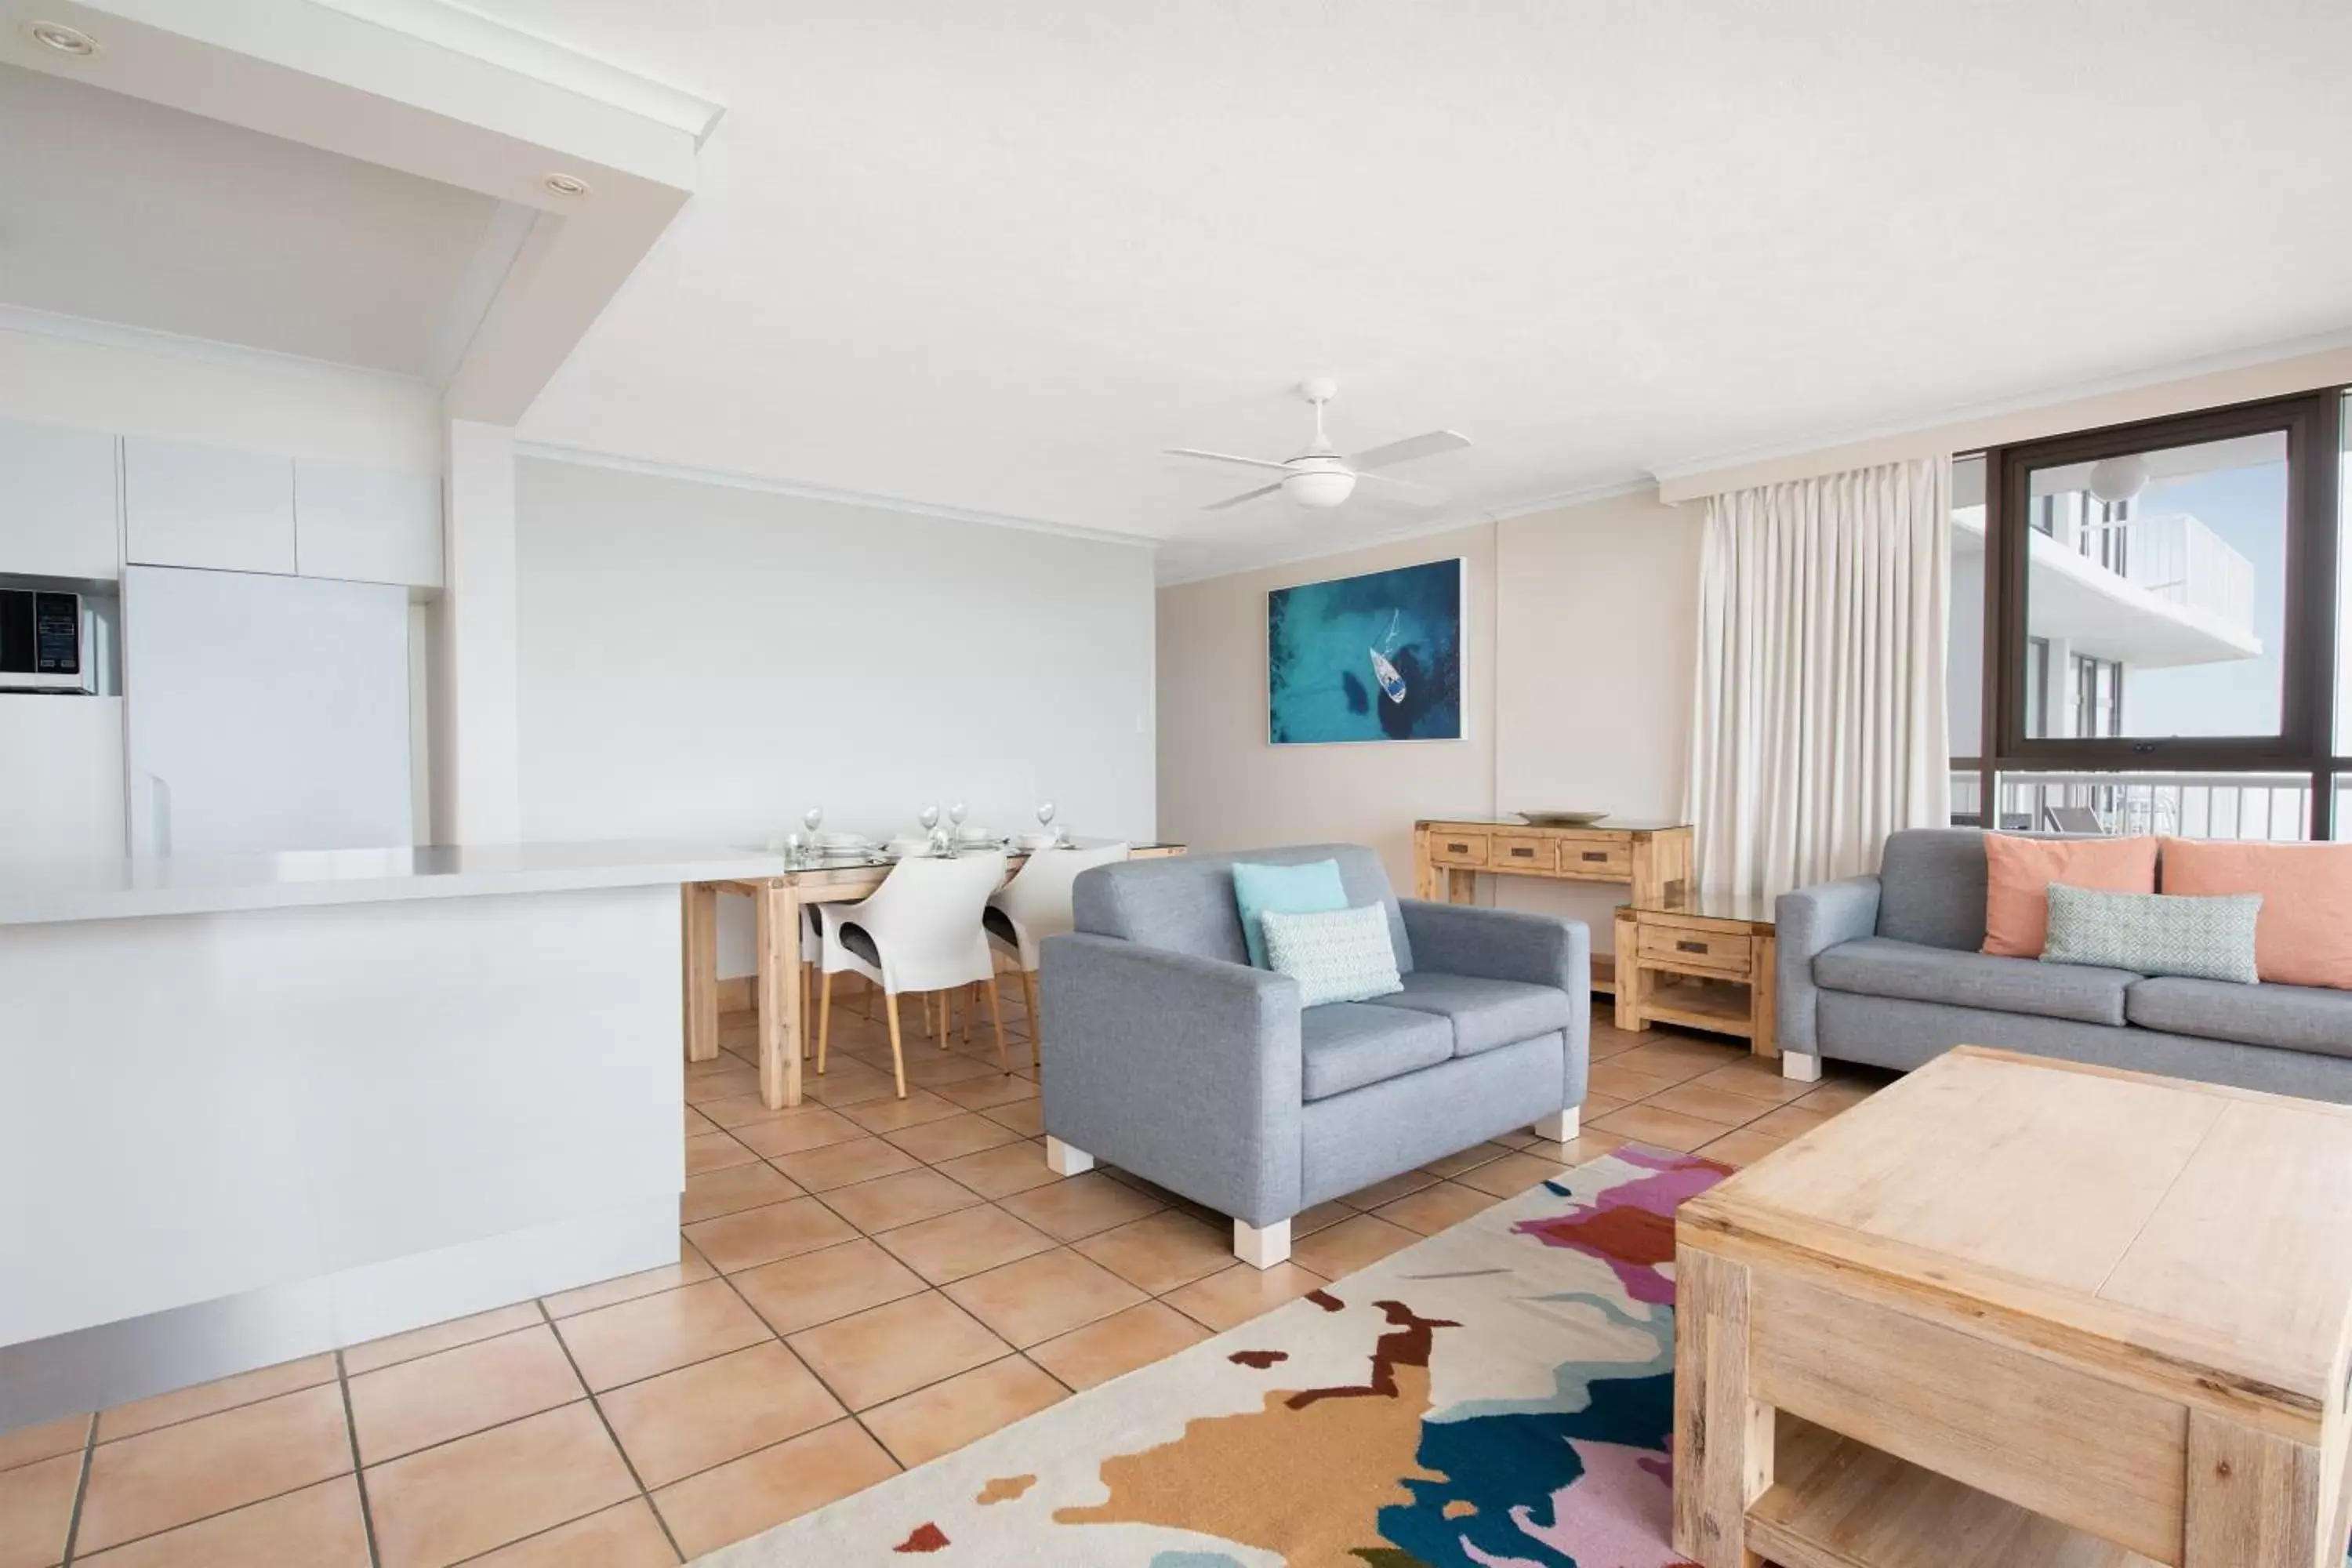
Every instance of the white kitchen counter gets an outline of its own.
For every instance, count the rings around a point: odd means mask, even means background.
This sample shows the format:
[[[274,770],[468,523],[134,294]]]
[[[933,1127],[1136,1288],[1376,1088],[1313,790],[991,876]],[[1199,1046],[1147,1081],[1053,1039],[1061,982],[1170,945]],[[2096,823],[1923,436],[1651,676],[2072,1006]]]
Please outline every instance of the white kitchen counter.
[[[782,856],[709,844],[646,840],[580,843],[535,843],[43,862],[0,862],[0,926],[500,894],[531,893],[762,878],[783,873]]]

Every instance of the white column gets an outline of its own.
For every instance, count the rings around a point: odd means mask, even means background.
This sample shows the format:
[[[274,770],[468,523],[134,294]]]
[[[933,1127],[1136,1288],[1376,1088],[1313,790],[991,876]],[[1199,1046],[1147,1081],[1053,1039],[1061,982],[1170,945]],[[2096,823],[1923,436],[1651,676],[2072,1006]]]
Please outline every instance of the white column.
[[[445,591],[436,611],[433,773],[434,837],[441,843],[510,842],[520,837],[514,435],[510,427],[453,419],[447,426]]]

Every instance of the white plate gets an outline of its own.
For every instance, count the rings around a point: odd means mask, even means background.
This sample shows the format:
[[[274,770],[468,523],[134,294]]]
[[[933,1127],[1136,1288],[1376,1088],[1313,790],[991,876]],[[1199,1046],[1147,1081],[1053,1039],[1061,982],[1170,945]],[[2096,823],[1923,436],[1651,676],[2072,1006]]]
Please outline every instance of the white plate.
[[[1055,836],[1049,833],[1022,833],[1014,836],[1011,841],[1013,847],[1021,850],[1032,852],[1051,847],[1055,841]]]
[[[862,833],[835,832],[818,834],[815,843],[820,848],[835,849],[861,849],[870,847],[872,840]]]

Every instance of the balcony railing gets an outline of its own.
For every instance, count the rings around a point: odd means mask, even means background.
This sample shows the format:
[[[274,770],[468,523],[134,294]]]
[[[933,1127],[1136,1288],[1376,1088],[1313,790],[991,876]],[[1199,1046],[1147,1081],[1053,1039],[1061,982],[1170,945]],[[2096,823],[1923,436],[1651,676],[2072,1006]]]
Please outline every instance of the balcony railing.
[[[2192,515],[2137,517],[2118,523],[2084,525],[2077,543],[2078,552],[2105,565],[2117,552],[2100,538],[2103,534],[2121,533],[2122,577],[2158,598],[2207,616],[2241,632],[2252,632],[2254,622],[2254,570],[2249,559]]]
[[[2300,841],[2310,837],[2311,782],[2308,774],[2035,773],[2003,773],[1999,778],[2000,819],[1997,825],[1983,821],[1978,774],[1956,773],[1951,780],[1955,824],[1997,826],[2007,830],[2095,832],[2116,836],[2154,834],[2200,839]]]

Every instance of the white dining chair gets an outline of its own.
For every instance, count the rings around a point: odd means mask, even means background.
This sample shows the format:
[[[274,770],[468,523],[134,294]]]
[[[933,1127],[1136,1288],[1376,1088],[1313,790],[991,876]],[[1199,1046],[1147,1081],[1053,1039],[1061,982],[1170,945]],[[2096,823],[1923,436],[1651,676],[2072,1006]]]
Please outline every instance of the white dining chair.
[[[1038,1068],[1039,1011],[1035,979],[1042,942],[1046,937],[1070,931],[1074,925],[1073,903],[1075,880],[1084,870],[1129,858],[1129,846],[1120,843],[1090,848],[1049,848],[1032,853],[1020,871],[990,901],[982,921],[992,946],[1012,957],[1019,968],[1030,1037],[1032,1072]]]
[[[992,952],[981,924],[987,900],[1005,879],[1006,857],[1000,853],[948,858],[909,857],[899,862],[873,894],[856,904],[818,904],[823,936],[817,1058],[818,1074],[826,1071],[833,975],[843,972],[856,973],[883,991],[898,1097],[908,1093],[897,1000],[901,992],[944,992],[979,982],[986,985],[1002,1066],[1010,1070]]]

